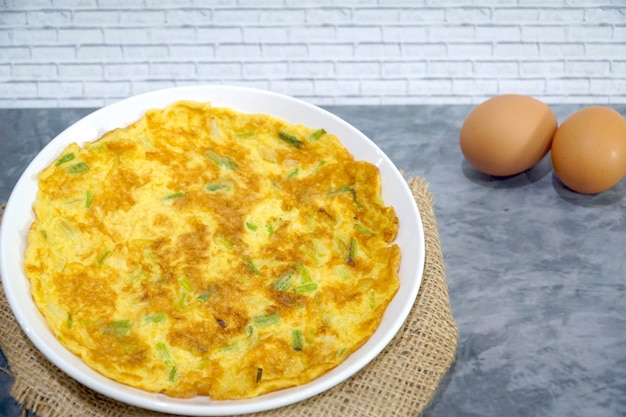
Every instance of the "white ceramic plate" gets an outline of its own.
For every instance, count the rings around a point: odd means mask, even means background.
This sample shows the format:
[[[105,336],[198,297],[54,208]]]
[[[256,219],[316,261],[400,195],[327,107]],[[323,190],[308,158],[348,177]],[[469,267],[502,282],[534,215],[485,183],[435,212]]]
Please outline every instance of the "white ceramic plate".
[[[34,158],[17,183],[6,206],[0,231],[0,271],[5,292],[10,305],[21,327],[33,343],[49,360],[74,379],[100,393],[119,401],[155,411],[185,415],[234,415],[262,411],[285,406],[306,399],[331,388],[353,375],[378,355],[400,329],[413,305],[421,283],[425,256],[423,228],[418,208],[404,179],[392,162],[372,141],[345,121],[318,107],[290,97],[266,91],[246,88],[222,86],[192,86],[161,90],[133,97],[103,108],[85,117],[58,135]],[[115,382],[94,371],[62,346],[53,335],[32,300],[29,283],[22,268],[28,232],[34,217],[31,209],[38,189],[37,174],[56,159],[62,150],[74,140],[80,145],[96,139],[113,128],[124,127],[139,119],[149,108],[161,108],[182,99],[198,101],[210,101],[215,107],[228,107],[242,112],[270,114],[290,122],[324,129],[336,135],[356,159],[369,161],[381,170],[384,203],[394,206],[400,224],[397,241],[402,251],[400,271],[400,289],[388,308],[378,329],[366,344],[335,369],[305,385],[268,394],[253,399],[226,401],[214,401],[206,397],[187,399],[177,399],[132,388]]]

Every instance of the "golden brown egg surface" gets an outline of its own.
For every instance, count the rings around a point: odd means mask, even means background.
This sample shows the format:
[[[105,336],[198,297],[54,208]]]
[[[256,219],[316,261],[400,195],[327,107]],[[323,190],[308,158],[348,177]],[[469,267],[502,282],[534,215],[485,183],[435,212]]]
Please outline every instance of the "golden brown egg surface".
[[[579,110],[568,117],[558,129],[554,137],[551,156],[554,169],[557,176],[568,188],[581,193],[590,194],[599,193],[615,186],[626,174],[626,120],[616,111],[608,107],[600,106],[593,106]]]
[[[474,108],[465,119],[460,132],[460,144],[463,155],[472,166],[483,173],[496,176],[508,176],[518,174],[530,168],[541,160],[550,150],[552,139],[557,127],[557,119],[554,113],[546,104],[532,97],[515,94],[505,94],[488,99]]]

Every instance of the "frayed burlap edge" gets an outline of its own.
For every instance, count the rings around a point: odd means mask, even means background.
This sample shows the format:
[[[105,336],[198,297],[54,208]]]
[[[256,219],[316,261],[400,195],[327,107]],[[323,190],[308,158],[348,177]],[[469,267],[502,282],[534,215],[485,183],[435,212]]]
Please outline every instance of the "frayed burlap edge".
[[[310,399],[290,406],[251,415],[267,417],[310,417],[351,416],[376,417],[392,415],[399,416],[416,416],[427,406],[435,393],[440,381],[455,360],[458,332],[451,310],[439,235],[435,218],[433,197],[424,178],[414,177],[407,181],[419,208],[425,233],[426,257],[422,284],[417,299],[403,327],[382,353],[367,366],[351,378],[330,390]],[[103,396],[74,381],[43,357],[27,338],[16,321],[7,303],[4,291],[0,286],[0,345],[9,363],[11,373],[15,380],[10,394],[21,404],[41,417],[75,417],[94,416],[111,417],[158,416],[159,414],[123,404]]]

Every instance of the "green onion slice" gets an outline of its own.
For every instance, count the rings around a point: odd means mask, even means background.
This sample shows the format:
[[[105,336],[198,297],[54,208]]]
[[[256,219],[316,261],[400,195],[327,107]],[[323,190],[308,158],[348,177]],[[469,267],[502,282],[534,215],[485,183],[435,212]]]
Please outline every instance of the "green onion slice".
[[[236,137],[243,139],[247,139],[256,136],[256,132],[246,131],[244,132],[238,132],[234,135],[236,135]]]
[[[261,316],[257,316],[253,319],[255,324],[260,327],[265,327],[278,323],[280,320],[280,316],[276,313],[272,313],[272,314]]]
[[[353,265],[355,261],[357,248],[357,241],[355,238],[351,238],[348,247],[348,249],[346,257],[346,263],[350,265]]]
[[[172,366],[168,375],[168,381],[170,382],[174,382],[175,377],[177,370],[176,366]]]
[[[55,164],[55,166],[57,166],[69,161],[73,160],[75,157],[74,153],[69,153],[65,155],[64,155],[60,158],[59,158]]]
[[[342,187],[330,192],[328,195],[332,197],[340,194],[348,192],[352,192],[353,188],[351,187],[353,186],[347,185],[343,187]]]
[[[230,170],[234,170],[238,169],[236,164],[230,157],[226,156],[220,156],[210,151],[206,152],[207,157],[208,157],[220,167],[222,167],[226,168]]]
[[[291,286],[291,282],[293,274],[292,272],[288,272],[284,274],[274,283],[274,289],[278,291],[288,291]]]
[[[376,294],[375,290],[372,289],[370,292],[369,297],[369,301],[370,307],[373,311],[375,308],[377,303],[376,302]]]
[[[311,140],[316,141],[320,139],[321,137],[327,133],[324,129],[318,129],[311,134],[310,137]]]
[[[89,190],[86,191],[85,196],[85,208],[90,208],[93,202],[93,198],[94,196],[93,191],[89,189]]]
[[[297,138],[294,136],[283,131],[279,131],[279,138],[283,141],[289,145],[294,147],[299,148],[302,146],[302,141]]]
[[[299,167],[296,167],[296,168],[289,173],[288,172],[287,179],[290,179],[298,175],[299,171]]]
[[[167,317],[168,316],[164,313],[154,313],[156,314],[151,314],[145,317],[144,320],[148,322],[156,323],[163,322]]]
[[[172,364],[171,359],[171,357],[168,349],[165,343],[160,342],[156,344],[157,351],[162,360],[167,364],[170,365]]]
[[[182,192],[177,192],[165,196],[164,199],[167,200],[172,200],[177,199],[183,197],[184,193]]]
[[[354,224],[354,226],[356,230],[367,235],[373,235],[377,234],[373,231],[369,229],[358,223]]]
[[[230,191],[232,185],[228,184],[222,184],[218,183],[216,184],[210,184],[206,185],[207,190],[211,192],[226,191]]]
[[[68,170],[69,173],[74,174],[81,173],[89,169],[89,166],[84,162],[79,162],[69,167]]]
[[[74,240],[79,237],[81,233],[77,226],[68,220],[63,218],[59,218],[56,224],[59,229],[68,237],[72,240]]]
[[[252,261],[247,259],[243,261],[249,269],[252,274],[258,275],[259,273],[259,271]]]
[[[303,336],[301,331],[297,329],[296,329],[292,331],[292,347],[294,351],[302,351],[303,347]]]
[[[312,282],[302,285],[301,285],[295,288],[295,292],[298,294],[309,292],[316,290],[318,288],[318,284],[314,282]]]
[[[111,250],[106,249],[108,250],[103,251],[98,258],[96,262],[98,266],[99,265],[102,265],[105,260],[112,254]]]
[[[130,320],[116,320],[118,321],[113,321],[107,325],[103,326],[100,330],[102,334],[110,335],[115,336],[129,336],[131,332],[131,328]]]
[[[187,277],[183,277],[179,279],[179,283],[183,289],[184,288],[187,291],[193,293],[195,290],[192,284]]]
[[[305,266],[300,263],[296,263],[296,268],[297,268],[301,278],[301,282],[304,284],[312,282],[312,278],[309,272]]]

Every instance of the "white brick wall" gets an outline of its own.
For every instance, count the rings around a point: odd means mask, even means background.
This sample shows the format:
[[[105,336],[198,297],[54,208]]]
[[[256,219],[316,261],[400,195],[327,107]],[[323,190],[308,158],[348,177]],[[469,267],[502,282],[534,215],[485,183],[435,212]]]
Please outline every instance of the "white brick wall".
[[[626,103],[626,0],[235,0],[0,0],[0,107],[101,106],[138,93],[169,86],[208,83],[254,86],[292,95],[319,104],[370,104],[477,103],[492,95],[514,92],[532,95],[548,102]]]

